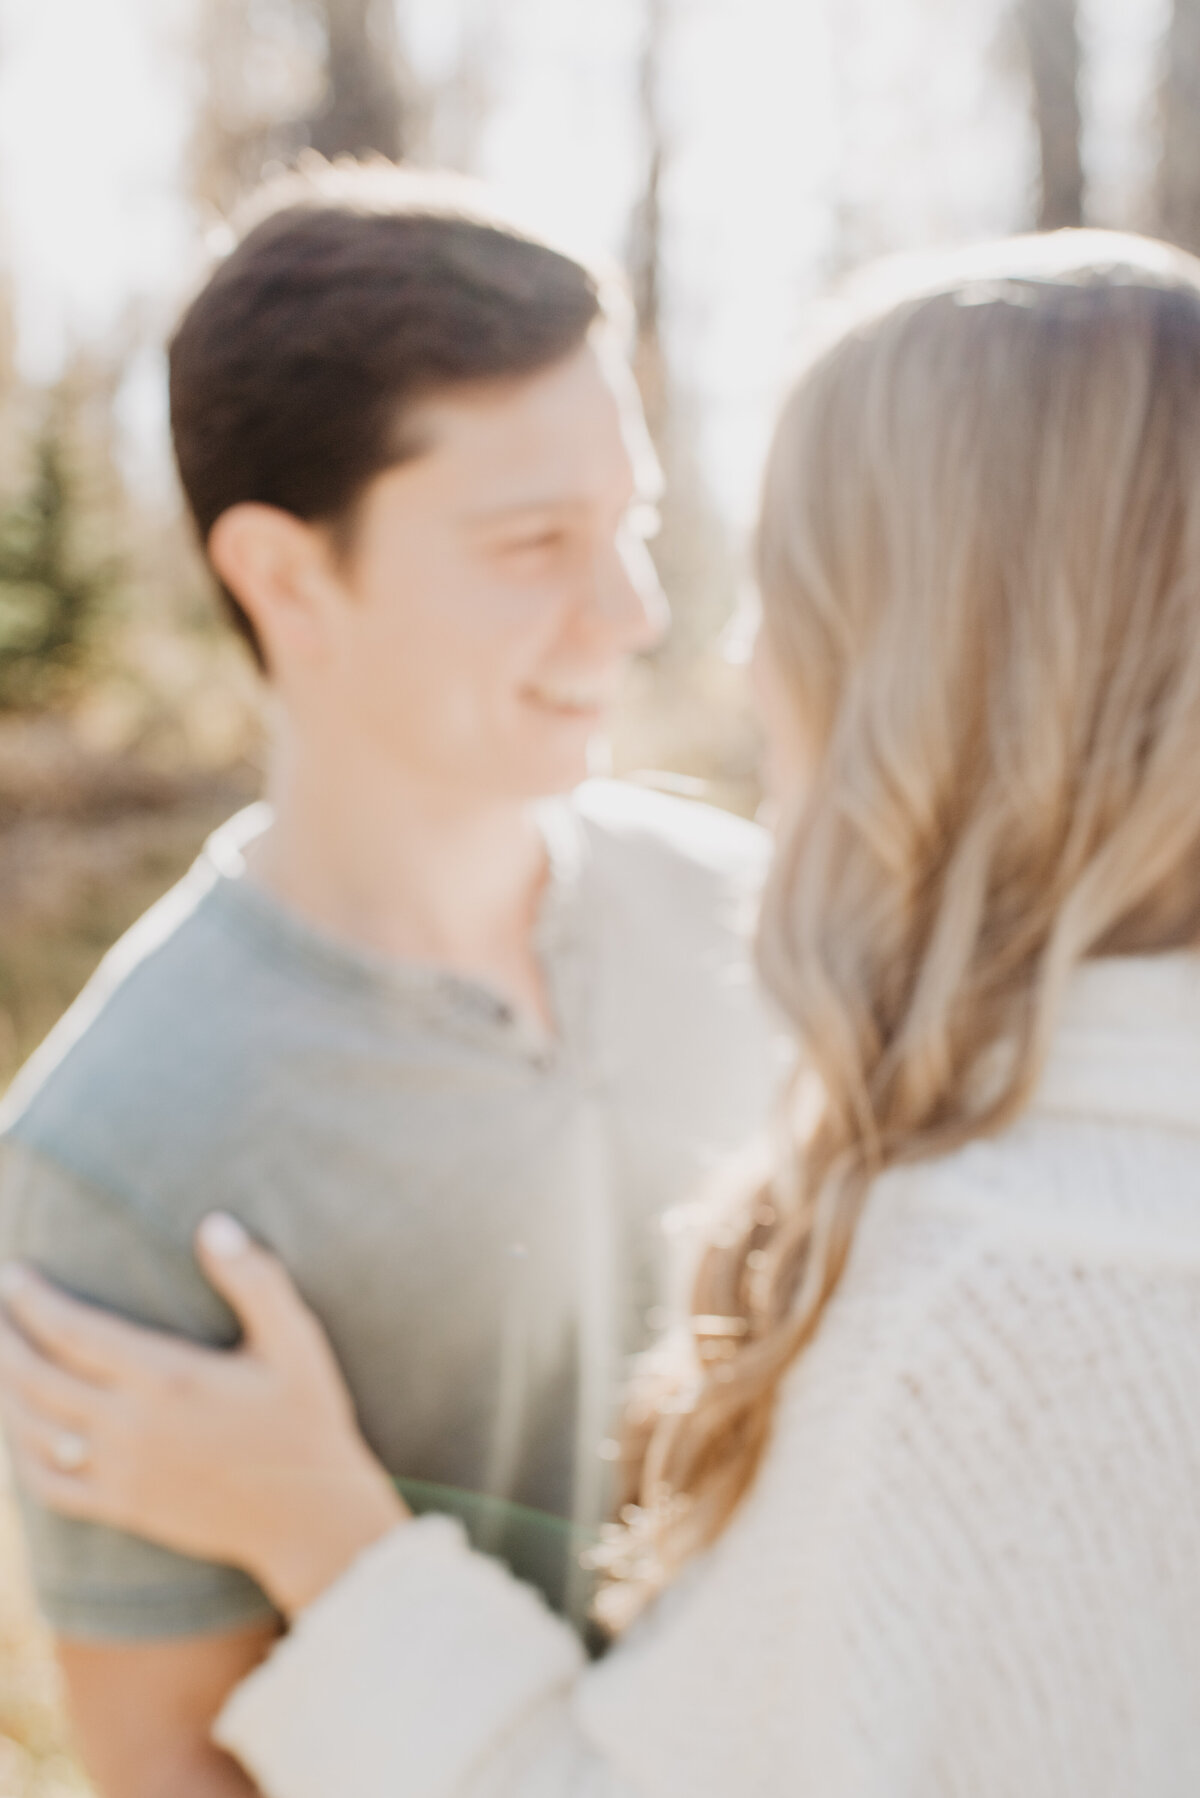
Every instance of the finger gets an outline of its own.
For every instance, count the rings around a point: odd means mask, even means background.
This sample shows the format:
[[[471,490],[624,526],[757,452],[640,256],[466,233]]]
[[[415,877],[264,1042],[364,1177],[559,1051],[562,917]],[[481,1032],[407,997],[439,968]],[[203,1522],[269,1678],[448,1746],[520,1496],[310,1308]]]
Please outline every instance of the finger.
[[[18,1401],[48,1420],[74,1426],[89,1418],[103,1395],[103,1389],[62,1371],[37,1352],[16,1329],[0,1317],[0,1393]]]
[[[249,1346],[266,1360],[286,1365],[298,1355],[308,1355],[325,1344],[324,1332],[315,1316],[301,1299],[285,1267],[273,1253],[253,1242],[243,1226],[228,1214],[217,1212],[203,1219],[196,1236],[196,1253],[207,1278],[236,1313]]]
[[[99,1385],[126,1385],[135,1382],[143,1372],[160,1367],[174,1339],[125,1321],[67,1294],[26,1266],[10,1264],[0,1278],[0,1293],[8,1313],[31,1344],[60,1369]]]
[[[69,1474],[56,1467],[41,1443],[5,1407],[4,1418],[5,1432],[15,1479],[22,1490],[38,1503],[62,1515],[84,1520],[105,1521],[108,1509],[104,1488],[95,1480],[91,1466]]]
[[[0,1403],[0,1418],[13,1463],[23,1481],[32,1468],[41,1467],[81,1481],[92,1477],[94,1470],[94,1440],[81,1430],[66,1430],[61,1425],[49,1422],[20,1403],[6,1396]],[[79,1466],[65,1466],[60,1458],[64,1441],[82,1448]]]

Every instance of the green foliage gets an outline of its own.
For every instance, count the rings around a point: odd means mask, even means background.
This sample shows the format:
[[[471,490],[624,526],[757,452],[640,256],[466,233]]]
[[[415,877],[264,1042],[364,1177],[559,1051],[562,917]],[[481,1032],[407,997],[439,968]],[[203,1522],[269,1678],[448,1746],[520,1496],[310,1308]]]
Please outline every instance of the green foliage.
[[[112,564],[87,564],[78,553],[78,507],[61,407],[53,404],[35,443],[33,477],[25,493],[0,514],[0,711],[32,709],[50,704],[72,685],[93,651],[96,623],[115,587],[116,572]]]

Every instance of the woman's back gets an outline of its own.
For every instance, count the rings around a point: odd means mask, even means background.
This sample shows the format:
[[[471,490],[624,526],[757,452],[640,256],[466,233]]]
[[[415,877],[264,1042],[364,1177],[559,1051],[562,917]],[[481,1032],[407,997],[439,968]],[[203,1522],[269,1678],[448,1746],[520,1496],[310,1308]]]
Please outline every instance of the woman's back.
[[[814,1343],[785,1382],[762,1476],[723,1537],[612,1664],[599,1670],[582,1703],[585,1726],[649,1793],[925,1798],[1149,1794],[1172,1798],[1200,1790],[1200,1112],[1200,957],[1180,954],[1089,963],[1075,976],[1047,1072],[1032,1107],[1000,1137],[883,1176],[869,1197],[850,1263]]]

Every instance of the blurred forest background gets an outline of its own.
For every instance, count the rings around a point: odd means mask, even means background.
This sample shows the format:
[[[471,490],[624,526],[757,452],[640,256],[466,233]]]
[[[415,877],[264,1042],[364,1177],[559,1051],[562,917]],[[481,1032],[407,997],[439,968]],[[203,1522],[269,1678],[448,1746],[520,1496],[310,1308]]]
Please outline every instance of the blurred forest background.
[[[174,312],[226,235],[229,212],[262,175],[303,155],[377,154],[460,168],[490,178],[531,217],[582,248],[623,261],[637,307],[637,372],[670,484],[658,557],[677,620],[669,645],[635,672],[615,751],[618,769],[661,769],[742,810],[754,806],[755,732],[722,636],[737,601],[759,462],[804,305],[860,263],[883,252],[1019,229],[1094,223],[1148,230],[1200,251],[1200,0],[610,0],[47,0],[0,0],[0,1086],[46,1031],[118,932],[184,869],[205,833],[257,789],[260,700],[249,666],[221,624],[171,483],[163,414],[161,345]],[[0,1798],[81,1793],[54,1701],[52,1666],[22,1587],[8,1514],[0,1507]]]

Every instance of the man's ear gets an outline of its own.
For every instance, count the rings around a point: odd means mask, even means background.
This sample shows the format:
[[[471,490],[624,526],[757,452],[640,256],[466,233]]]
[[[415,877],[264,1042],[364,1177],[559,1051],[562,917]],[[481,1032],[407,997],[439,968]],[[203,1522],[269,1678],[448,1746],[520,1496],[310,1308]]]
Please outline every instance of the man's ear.
[[[274,670],[297,659],[309,662],[322,659],[328,651],[333,581],[326,545],[314,528],[285,510],[263,504],[246,502],[229,507],[214,523],[207,542],[208,555],[218,576],[246,612],[262,644],[268,666]]]

